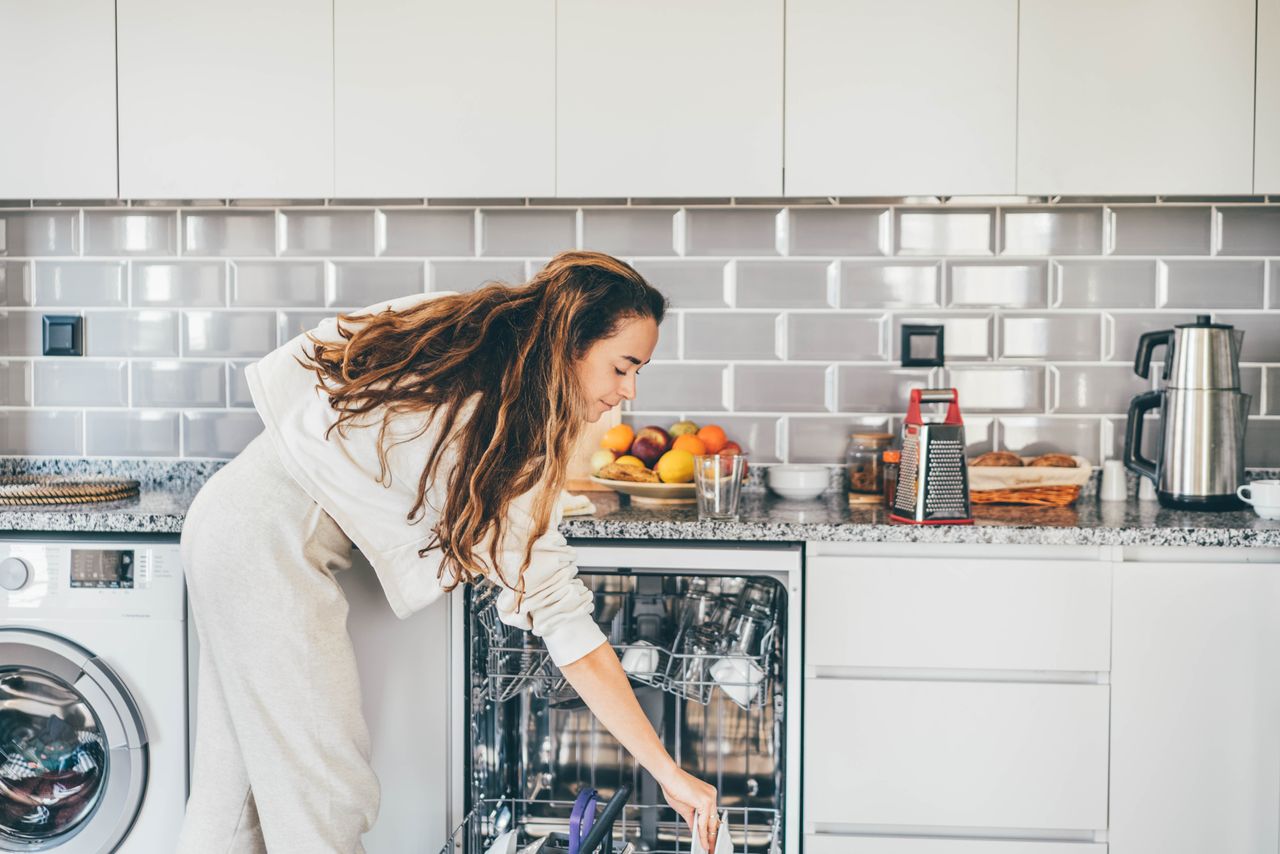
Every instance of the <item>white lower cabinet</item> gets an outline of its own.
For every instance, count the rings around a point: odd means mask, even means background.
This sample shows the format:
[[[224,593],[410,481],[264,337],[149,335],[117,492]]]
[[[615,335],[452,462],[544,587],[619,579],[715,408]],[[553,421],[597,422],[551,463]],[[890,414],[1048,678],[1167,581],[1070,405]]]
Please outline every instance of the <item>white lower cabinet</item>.
[[[1095,684],[1052,684],[815,678],[806,681],[804,825],[839,832],[846,825],[1078,830],[1104,829],[1107,825],[1108,686]]]
[[[1111,854],[1247,854],[1276,851],[1280,842],[1280,565],[1273,563],[1125,563],[1116,566],[1114,609],[1115,618],[1112,685]]]
[[[1103,843],[1051,842],[1016,840],[954,839],[931,839],[916,837],[877,836],[871,837],[851,837],[811,835],[805,838],[805,854],[1106,854],[1107,848]]]

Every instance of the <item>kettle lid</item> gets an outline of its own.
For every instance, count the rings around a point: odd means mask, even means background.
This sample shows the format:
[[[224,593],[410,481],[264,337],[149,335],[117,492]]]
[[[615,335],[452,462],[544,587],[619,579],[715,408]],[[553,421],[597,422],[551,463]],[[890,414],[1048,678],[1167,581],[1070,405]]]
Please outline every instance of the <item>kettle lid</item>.
[[[1195,322],[1176,324],[1175,328],[1203,328],[1232,329],[1232,324],[1216,323],[1212,322],[1210,315],[1205,314],[1203,315],[1197,315]]]

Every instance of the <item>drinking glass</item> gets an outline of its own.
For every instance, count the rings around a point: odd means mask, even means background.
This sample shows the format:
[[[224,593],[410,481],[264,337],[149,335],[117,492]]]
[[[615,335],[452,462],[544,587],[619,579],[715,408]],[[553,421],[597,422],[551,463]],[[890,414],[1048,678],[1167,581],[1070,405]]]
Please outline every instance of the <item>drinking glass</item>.
[[[728,520],[736,519],[746,459],[741,455],[697,455],[694,459],[694,479],[699,515],[700,519]]]

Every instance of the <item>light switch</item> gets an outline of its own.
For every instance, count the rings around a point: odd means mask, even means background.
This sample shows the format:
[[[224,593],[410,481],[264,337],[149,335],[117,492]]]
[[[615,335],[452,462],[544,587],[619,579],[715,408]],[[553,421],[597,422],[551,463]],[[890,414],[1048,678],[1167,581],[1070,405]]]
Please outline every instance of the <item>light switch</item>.
[[[43,340],[42,355],[61,356],[83,356],[82,345],[82,317],[78,315],[43,315]]]

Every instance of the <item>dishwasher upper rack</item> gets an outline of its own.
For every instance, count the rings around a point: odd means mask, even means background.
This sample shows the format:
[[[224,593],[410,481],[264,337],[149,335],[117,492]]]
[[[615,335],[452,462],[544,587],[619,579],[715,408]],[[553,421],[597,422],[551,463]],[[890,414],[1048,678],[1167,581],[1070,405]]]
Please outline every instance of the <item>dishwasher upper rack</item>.
[[[710,704],[717,686],[745,710],[756,710],[769,701],[776,677],[775,656],[780,625],[775,618],[773,625],[760,637],[756,654],[735,652],[685,653],[657,644],[612,644],[616,652],[625,659],[628,650],[633,650],[656,665],[627,671],[630,679],[706,706]],[[505,702],[527,691],[536,697],[554,702],[575,700],[576,693],[552,661],[541,640],[529,632],[507,625],[499,620],[495,605],[497,586],[489,585],[477,592],[471,601],[476,623],[483,629],[481,641],[484,645],[480,658],[484,664],[483,682],[485,698],[497,702]],[[684,629],[675,636],[673,646],[679,649]]]
[[[453,831],[440,850],[440,854],[480,854],[497,836],[517,823],[534,839],[555,832],[567,832],[573,801],[533,800],[517,798],[494,798],[477,802]],[[669,806],[627,803],[614,826],[615,841],[639,841],[642,826],[656,827],[661,834],[657,844],[646,849],[646,854],[688,854],[692,844],[690,830]],[[765,807],[722,806],[735,854],[780,854],[782,845],[782,823],[780,810]]]

